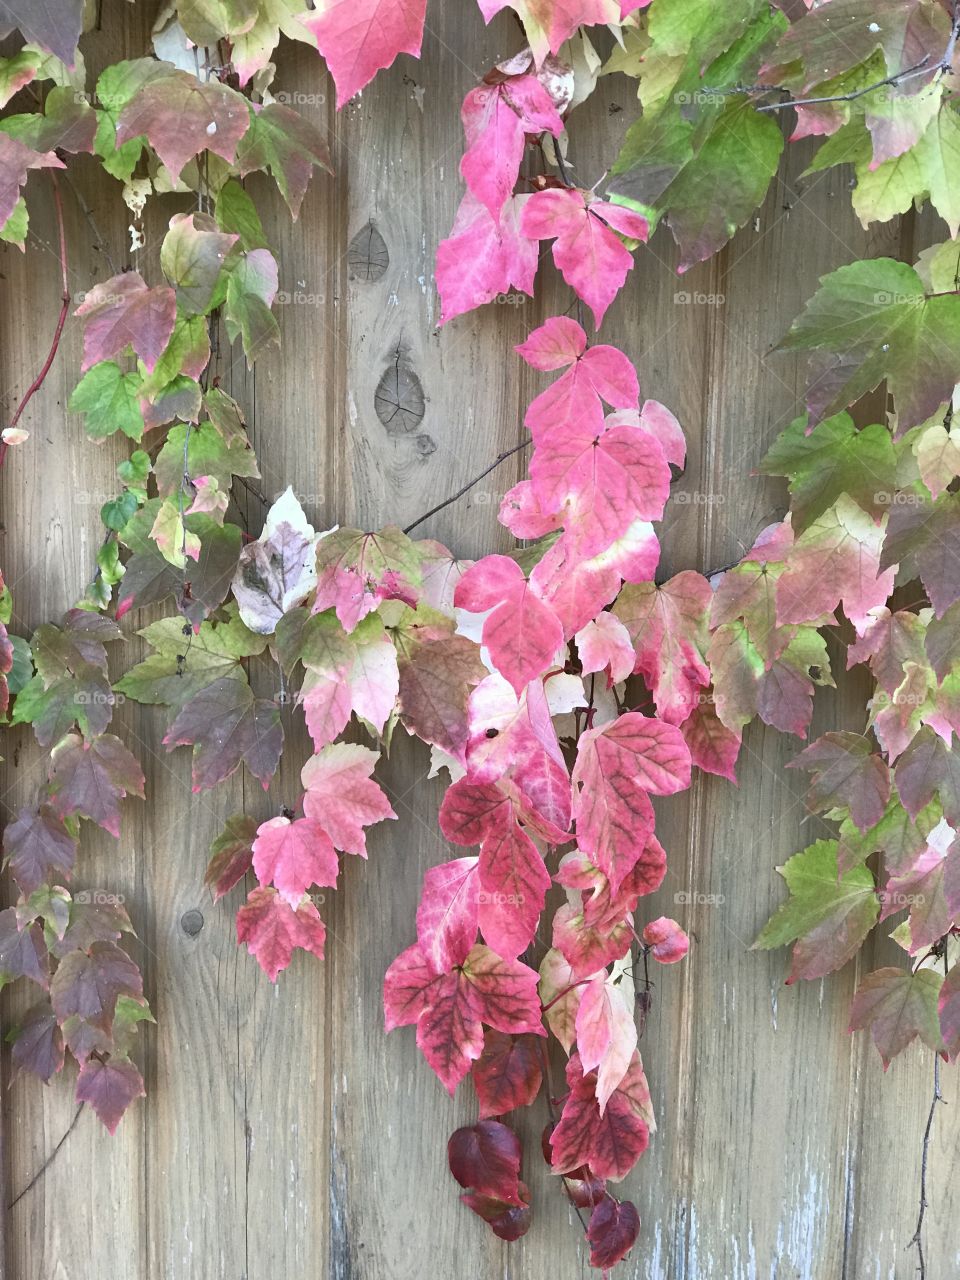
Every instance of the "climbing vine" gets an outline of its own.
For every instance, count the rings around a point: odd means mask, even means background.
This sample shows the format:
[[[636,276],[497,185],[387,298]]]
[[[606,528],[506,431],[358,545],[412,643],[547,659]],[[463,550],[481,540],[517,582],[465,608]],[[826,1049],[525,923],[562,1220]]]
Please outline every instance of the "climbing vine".
[[[643,908],[667,871],[651,799],[688,788],[694,768],[733,781],[743,732],[752,719],[805,738],[817,686],[833,685],[827,635],[875,682],[862,732],[827,732],[792,761],[809,775],[808,807],[832,826],[780,868],[790,894],[754,945],[794,947],[788,983],[833,973],[890,917],[905,961],[867,974],[854,996],[850,1028],[869,1030],[885,1065],[918,1037],[939,1060],[960,1055],[960,765],[952,747],[960,722],[960,437],[954,419],[960,370],[960,240],[929,246],[913,264],[885,257],[853,262],[825,276],[779,347],[809,354],[805,406],[761,464],[789,484],[790,508],[733,567],[660,578],[657,526],[686,460],[683,429],[668,407],[644,396],[631,357],[598,337],[605,314],[661,221],[679,245],[681,272],[710,257],[756,212],[779,165],[787,116],[795,138],[822,137],[809,171],[853,165],[853,207],[865,226],[928,200],[953,238],[960,227],[960,130],[954,86],[960,14],[942,0],[834,0],[812,7],[745,0],[719,5],[679,0],[517,0],[511,48],[463,100],[462,203],[435,257],[443,324],[515,290],[531,295],[550,260],[571,292],[569,306],[529,333],[515,354],[544,379],[524,418],[524,448],[528,471],[499,509],[517,550],[467,563],[416,528],[314,530],[291,487],[266,509],[257,539],[231,520],[232,496],[260,478],[241,407],[220,384],[219,346],[236,343],[250,365],[277,342],[278,266],[245,178],[266,171],[296,219],[314,171],[336,182],[325,138],[274,87],[280,35],[319,48],[343,105],[401,53],[419,56],[427,0],[327,0],[306,13],[289,0],[237,0],[164,9],[144,56],[110,66],[89,86],[80,50],[83,4],[6,5],[20,36],[0,72],[0,238],[22,249],[29,233],[23,186],[37,168],[53,193],[64,291],[48,358],[3,432],[0,458],[27,438],[30,401],[54,362],[70,312],[83,331],[83,360],[69,406],[94,442],[121,433],[135,446],[118,468],[93,579],[74,609],[27,640],[10,634],[12,600],[0,593],[0,714],[32,727],[48,768],[33,800],[5,824],[3,852],[19,896],[0,916],[0,983],[24,979],[39,996],[11,1037],[14,1066],[49,1081],[72,1055],[79,1067],[75,1094],[113,1131],[144,1085],[132,1055],[138,1023],[152,1020],[138,969],[122,944],[133,924],[114,895],[74,886],[83,824],[120,834],[120,803],[145,792],[142,768],[110,724],[118,696],[163,708],[166,748],[190,747],[194,791],[207,791],[243,767],[269,789],[285,746],[281,707],[294,702],[313,743],[300,786],[267,822],[233,814],[212,846],[206,880],[217,900],[244,883],[236,936],[273,982],[298,948],[322,958],[326,936],[314,889],[335,889],[344,855],[366,856],[366,829],[396,817],[373,772],[399,732],[419,738],[448,782],[439,827],[459,855],[427,871],[409,945],[388,968],[383,989],[387,1030],[413,1024],[421,1052],[451,1094],[470,1075],[481,1119],[451,1135],[447,1158],[465,1204],[508,1241],[527,1232],[533,1210],[509,1113],[545,1094],[551,1119],[542,1152],[582,1219],[594,1266],[606,1272],[632,1249],[641,1228],[635,1207],[613,1193],[643,1153],[656,1126],[640,1047],[658,965],[681,961],[689,943],[678,923]],[[71,301],[59,172],[79,153],[95,156],[129,210],[135,261],[147,200],[174,203],[154,279],[120,270]],[[604,74],[635,78],[640,109],[601,182],[581,187],[565,125]],[[125,617],[153,604],[167,611],[140,631],[150,653],[111,686],[106,657]],[[857,402],[884,383],[889,412],[865,425]],[[487,22],[508,5],[478,0]],[[923,1197],[915,1241],[923,1271]]]

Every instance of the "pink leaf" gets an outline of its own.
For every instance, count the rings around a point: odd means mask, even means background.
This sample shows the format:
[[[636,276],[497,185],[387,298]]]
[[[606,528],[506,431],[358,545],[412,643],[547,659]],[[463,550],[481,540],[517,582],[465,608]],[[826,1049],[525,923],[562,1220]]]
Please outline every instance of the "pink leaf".
[[[390,66],[400,52],[420,56],[427,0],[326,0],[317,10],[302,16],[301,22],[312,34],[336,83],[338,109],[368,84],[379,70]]]
[[[278,816],[260,825],[252,847],[254,869],[261,886],[274,885],[281,897],[295,910],[311,885],[335,887],[339,868],[339,861],[330,838],[322,825],[310,817],[292,821],[284,816]]]
[[[249,951],[272,982],[276,982],[279,971],[288,967],[294,948],[302,948],[322,959],[324,951],[325,927],[314,905],[306,900],[295,910],[273,889],[260,887],[251,891],[244,906],[238,910],[236,921],[238,943],[245,943]]]
[[[91,1056],[86,1059],[79,1072],[76,1091],[76,1101],[89,1103],[110,1134],[114,1134],[125,1111],[136,1098],[145,1095],[143,1079],[134,1064],[126,1058],[110,1058],[104,1061]]]
[[[533,940],[551,881],[542,857],[531,839],[519,826],[511,813],[505,825],[487,835],[481,848],[479,863],[480,894],[479,899],[479,926],[485,940],[497,954],[509,959],[519,956]]]
[[[632,255],[609,224],[634,239],[646,241],[649,229],[646,219],[625,209],[594,200],[588,202],[583,191],[569,188],[555,189],[534,193],[524,210],[521,222],[522,233],[533,239],[555,238],[553,249],[554,260],[565,280],[593,311],[595,326],[599,328],[606,310],[622,286],[633,263]]]
[[[485,557],[471,566],[457,584],[454,600],[457,607],[473,612],[491,611],[483,623],[482,638],[495,667],[510,683],[519,695],[528,683],[544,672],[554,660],[563,640],[562,626],[555,613],[534,594],[517,562],[505,556],[493,555]]]
[[[439,243],[436,261],[436,280],[441,299],[441,324],[515,289],[532,296],[538,261],[537,244],[519,233],[519,217],[529,195],[511,195],[499,212],[499,223],[469,190],[461,201],[450,236]]]
[[[328,746],[308,760],[301,772],[301,780],[305,789],[304,812],[323,826],[337,849],[366,857],[365,827],[377,822],[396,817],[383,791],[370,776],[379,757],[377,752],[357,744],[336,743]]]
[[[689,950],[689,938],[676,922],[666,917],[659,917],[645,926],[641,935],[642,942],[648,946],[653,957],[662,963],[669,964],[682,960]]]
[[[468,146],[461,160],[460,171],[471,192],[487,209],[495,221],[499,222],[500,212],[515,186],[524,152],[526,134],[536,134],[548,130],[556,137],[563,131],[563,124],[546,91],[533,75],[524,75],[493,85],[484,84],[468,92],[462,105],[461,117]]]
[[[577,633],[575,639],[584,675],[607,670],[609,684],[615,684],[624,680],[632,673],[635,659],[629,634],[623,624],[611,613],[604,611]]]
[[[137,272],[128,272],[114,277],[90,290],[74,314],[84,320],[84,356],[81,369],[86,371],[95,363],[112,358],[131,346],[151,373],[172,335],[176,317],[176,293],[168,286],[148,287]]]
[[[476,941],[477,930],[479,891],[477,872],[478,858],[472,857],[453,860],[429,869],[425,874],[420,902],[417,911],[417,930],[420,947],[429,966],[437,973],[446,973],[463,963]]]

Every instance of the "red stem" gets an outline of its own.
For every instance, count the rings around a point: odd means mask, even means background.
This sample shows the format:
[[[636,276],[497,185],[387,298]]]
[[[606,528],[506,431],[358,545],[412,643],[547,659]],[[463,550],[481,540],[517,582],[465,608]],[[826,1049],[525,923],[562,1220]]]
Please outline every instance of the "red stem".
[[[62,285],[61,307],[51,347],[40,371],[22,398],[7,426],[11,428],[17,425],[28,403],[39,390],[46,378],[57,354],[67,317],[71,300],[68,281],[68,272],[65,227],[61,191],[56,175],[52,170],[48,170],[53,189],[58,228]],[[9,446],[6,441],[0,441],[0,466],[2,466]]]
[[[569,985],[561,991],[545,1005],[541,1005],[541,1014],[544,1014],[557,1003],[566,995],[577,987],[587,983],[592,979],[588,978],[584,978]]]

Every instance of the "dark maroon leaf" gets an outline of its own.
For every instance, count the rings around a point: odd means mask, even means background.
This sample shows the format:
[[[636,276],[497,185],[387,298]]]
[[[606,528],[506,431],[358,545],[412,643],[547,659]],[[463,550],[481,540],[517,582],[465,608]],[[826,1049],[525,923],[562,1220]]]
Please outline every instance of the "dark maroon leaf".
[[[74,864],[76,852],[76,841],[49,805],[44,804],[35,809],[27,808],[21,809],[16,820],[5,828],[3,835],[3,846],[5,862],[23,892],[28,894],[44,883],[68,879]]]
[[[211,846],[210,857],[204,881],[211,889],[216,902],[237,884],[252,866],[252,845],[257,833],[257,822],[246,815],[235,815],[227,820],[224,829]]]
[[[64,1059],[63,1039],[56,1017],[48,1000],[42,1000],[29,1009],[12,1035],[11,1059],[14,1065],[14,1079],[18,1071],[26,1071],[47,1082],[62,1068]]]
[[[518,1182],[518,1190],[519,1204],[511,1204],[498,1199],[473,1192],[464,1193],[460,1197],[461,1202],[486,1221],[495,1235],[506,1241],[515,1241],[525,1234],[529,1229],[532,1217],[529,1202],[529,1190],[524,1182]]]
[[[77,735],[70,733],[54,748],[51,758],[50,796],[54,808],[61,818],[73,815],[89,818],[115,836],[119,837],[120,812],[119,803],[128,793],[143,797],[144,777],[138,762],[115,735],[105,734],[88,743]]]
[[[65,956],[58,967],[51,984],[51,1002],[61,1024],[74,1015],[107,1031],[111,1028],[118,997],[122,995],[141,997],[143,992],[142,977],[135,963],[115,942],[95,942],[88,952],[74,951]]]
[[[475,1125],[460,1128],[453,1133],[448,1142],[448,1163],[452,1174],[461,1186],[511,1205],[520,1205],[518,1190],[521,1155],[521,1144],[515,1133],[505,1125],[495,1120],[482,1120]]]
[[[640,1222],[636,1207],[630,1202],[621,1202],[607,1194],[593,1210],[587,1232],[587,1239],[591,1245],[590,1265],[602,1269],[610,1268],[627,1255],[637,1239]]]
[[[193,790],[198,791],[210,788],[234,772],[243,760],[266,789],[278,765],[283,745],[283,733],[278,707],[272,702],[255,698],[245,678],[227,677],[216,681],[201,692],[180,711],[163,740],[168,749],[181,745],[193,745]]]
[[[18,929],[16,910],[11,907],[0,912],[0,988],[20,977],[28,977],[46,989],[49,985],[49,963],[41,929],[35,923],[22,930]]]
[[[472,1077],[480,1104],[481,1119],[502,1115],[518,1107],[530,1105],[536,1098],[542,1084],[542,1071],[540,1053],[536,1037],[529,1035],[512,1036],[489,1028],[484,1031],[484,1049],[480,1057],[472,1066]]]
[[[104,1062],[92,1057],[83,1062],[78,1078],[76,1096],[77,1102],[88,1102],[110,1133],[114,1133],[126,1109],[137,1097],[144,1096],[145,1091],[141,1075],[132,1062],[125,1058],[111,1059]]]

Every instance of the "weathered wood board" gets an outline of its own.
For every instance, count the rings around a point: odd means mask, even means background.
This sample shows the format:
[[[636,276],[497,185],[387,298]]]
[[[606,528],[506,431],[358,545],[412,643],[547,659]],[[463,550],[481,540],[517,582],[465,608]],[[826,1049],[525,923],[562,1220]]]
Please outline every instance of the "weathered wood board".
[[[142,1036],[147,1092],[111,1140],[85,1110],[45,1173],[5,1216],[6,1280],[272,1280],[283,1275],[352,1280],[551,1280],[589,1273],[580,1228],[536,1153],[544,1110],[523,1119],[537,1222],[525,1240],[507,1249],[459,1205],[443,1158],[448,1132],[476,1115],[467,1089],[451,1102],[417,1055],[412,1031],[383,1035],[380,982],[391,958],[411,941],[421,874],[444,855],[435,820],[440,795],[423,750],[400,742],[381,777],[402,820],[375,834],[368,863],[353,859],[323,908],[330,934],[325,964],[301,955],[273,989],[232,936],[238,893],[214,907],[201,886],[207,846],[225,816],[242,808],[264,817],[293,792],[306,737],[294,729],[286,765],[267,797],[248,779],[193,797],[187,753],[166,754],[159,714],[127,703],[118,719],[146,767],[149,803],[127,803],[121,841],[86,833],[82,882],[125,894],[138,929],[149,997],[160,1024]],[[822,984],[784,989],[785,957],[746,949],[782,893],[773,866],[814,837],[819,823],[804,816],[800,778],[781,769],[799,745],[761,727],[748,733],[738,787],[706,778],[660,809],[671,874],[650,909],[679,916],[696,938],[688,962],[663,974],[642,1045],[661,1127],[626,1189],[637,1199],[644,1225],[623,1280],[830,1280],[912,1276],[921,1133],[933,1074],[929,1054],[911,1051],[884,1077],[873,1049],[844,1031],[856,965]],[[295,225],[264,183],[272,239],[281,249],[283,355],[259,362],[254,376],[227,352],[218,372],[245,404],[269,497],[291,482],[316,524],[408,522],[520,439],[522,411],[536,384],[511,349],[546,313],[568,306],[566,291],[545,265],[539,301],[489,307],[439,330],[431,260],[459,201],[460,98],[494,59],[514,51],[516,29],[505,16],[485,28],[472,2],[433,3],[422,62],[404,58],[337,117],[323,64],[307,50],[284,47],[278,84],[330,133],[338,178],[316,180]],[[843,170],[802,179],[803,149],[791,148],[763,210],[716,260],[678,280],[672,241],[659,232],[606,321],[603,335],[637,360],[646,392],[674,407],[687,433],[690,459],[666,524],[665,571],[726,565],[785,507],[782,486],[750,475],[775,434],[796,413],[802,387],[795,364],[769,352],[824,272],[865,253],[910,254],[938,230],[925,219],[864,234],[851,213]],[[91,446],[65,407],[79,362],[79,330],[71,324],[51,376],[27,414],[32,436],[0,472],[0,557],[22,631],[61,614],[89,580],[120,445]],[[60,295],[53,214],[40,179],[31,186],[31,245],[25,258],[7,246],[0,257],[0,388],[9,413],[48,349]],[[16,1082],[2,1094],[6,1200],[24,1189],[76,1117],[69,1086]],[[96,227],[66,190],[73,293],[108,274],[98,235],[120,266],[132,262],[117,198],[90,163],[75,181]],[[959,1274],[956,1073],[949,1070],[931,1158],[930,1275]],[[584,185],[596,182],[634,110],[631,82],[612,76],[573,121],[571,155]],[[520,474],[515,458],[424,528],[467,556],[506,543],[494,520],[500,496]],[[87,56],[93,66],[144,51],[153,6],[110,3]],[[39,760],[25,732],[4,735],[3,817],[32,794]],[[815,729],[855,721],[863,690],[820,699]],[[135,266],[155,275],[164,218],[181,207],[173,197],[154,217]],[[131,632],[123,662],[134,660],[140,643]],[[261,509],[251,497],[247,514],[255,532]],[[5,993],[5,1021],[21,1006]]]

